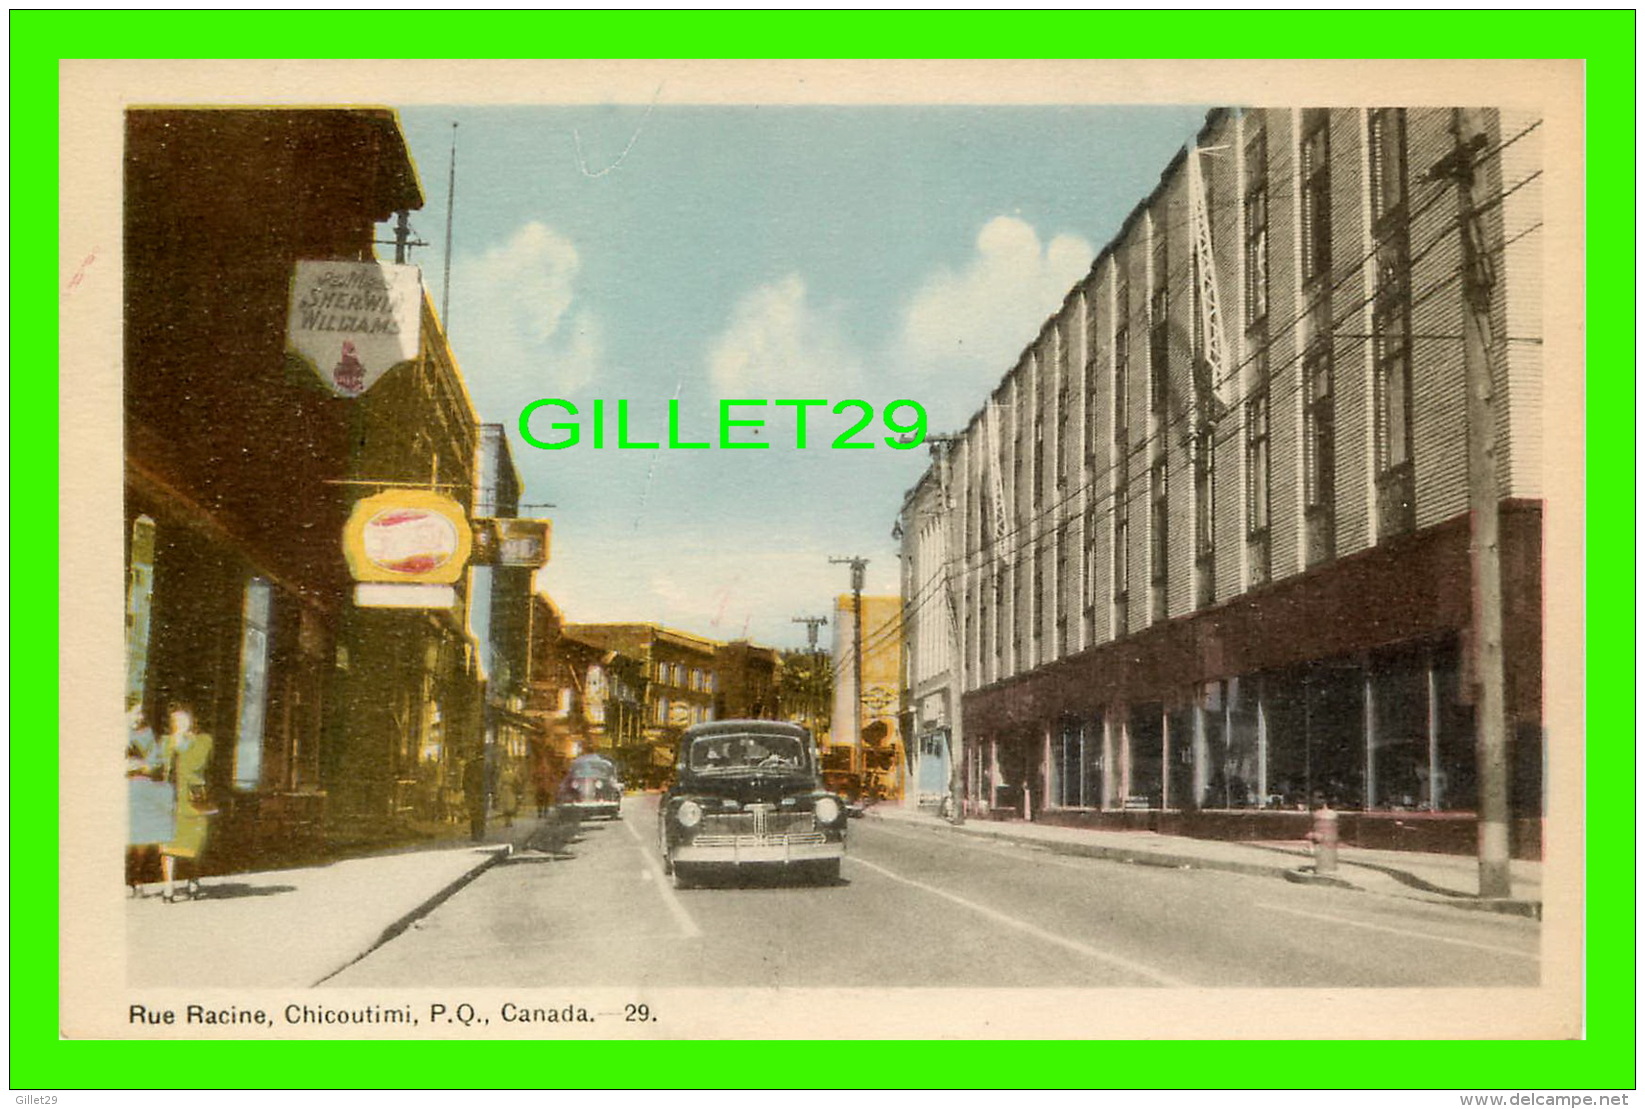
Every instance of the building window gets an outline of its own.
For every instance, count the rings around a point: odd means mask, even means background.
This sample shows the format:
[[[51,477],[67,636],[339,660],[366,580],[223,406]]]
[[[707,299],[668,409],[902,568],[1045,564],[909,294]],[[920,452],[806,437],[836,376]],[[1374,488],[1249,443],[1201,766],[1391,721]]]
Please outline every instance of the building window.
[[[146,515],[140,515],[134,521],[131,530],[125,631],[126,659],[126,704],[130,706],[143,705],[146,699],[148,662],[151,634],[157,536],[155,521]]]
[[[1113,637],[1118,638],[1124,635],[1128,627],[1129,569],[1129,489],[1124,483],[1116,485],[1114,492],[1112,572],[1114,611]]]
[[[1307,542],[1307,558],[1310,565],[1334,556],[1334,465],[1334,404],[1331,347],[1328,341],[1321,340],[1310,345],[1303,362],[1305,401],[1304,417],[1305,421],[1304,456]]]
[[[1067,487],[1067,460],[1070,449],[1068,432],[1069,418],[1069,394],[1068,377],[1065,364],[1059,376],[1060,378],[1056,403],[1056,418],[1057,430],[1055,483],[1059,491]]]
[[[987,663],[991,656],[989,647],[992,631],[989,600],[990,589],[985,585],[976,591],[978,619],[975,634],[974,670],[979,684],[986,684],[989,679]]]
[[[1257,584],[1268,580],[1270,569],[1269,533],[1271,514],[1270,424],[1269,395],[1267,388],[1267,353],[1264,349],[1258,356],[1259,379],[1262,383],[1246,400],[1246,459],[1248,479],[1246,513],[1246,525],[1252,581]]]
[[[1128,445],[1128,419],[1130,398],[1129,381],[1129,347],[1125,313],[1129,287],[1123,282],[1117,290],[1116,303],[1119,313],[1114,336],[1113,401],[1113,438],[1123,452]]]
[[[1392,219],[1404,218],[1406,202],[1406,145],[1404,109],[1374,109],[1370,114],[1369,129],[1373,224],[1381,224]]]
[[[1325,109],[1307,109],[1302,116],[1301,165],[1302,193],[1302,269],[1305,284],[1328,277],[1332,266],[1332,215],[1329,152],[1329,112]]]
[[[1088,294],[1086,302],[1086,370],[1084,383],[1086,412],[1084,435],[1085,462],[1088,472],[1094,472],[1097,461],[1097,442],[1098,414],[1101,394],[1098,385],[1100,374],[1099,314],[1096,309],[1096,297]]]
[[[1268,311],[1268,270],[1269,256],[1268,233],[1267,148],[1265,128],[1257,126],[1247,141],[1245,156],[1246,191],[1244,202],[1245,226],[1245,284],[1246,288],[1245,321],[1248,327],[1266,318]]]
[[[1003,674],[1005,670],[1005,651],[1008,640],[1006,620],[1010,607],[1007,603],[1006,569],[1002,566],[997,572],[995,582],[995,637],[994,641],[996,665],[996,674]]]
[[[1097,560],[1097,527],[1098,513],[1094,505],[1087,509],[1085,520],[1082,578],[1083,582],[1083,641],[1088,647],[1095,641],[1095,614],[1099,580]]]
[[[1150,411],[1163,420],[1166,414],[1169,366],[1168,351],[1169,325],[1168,250],[1167,239],[1162,226],[1156,226],[1153,245],[1153,286],[1149,309],[1150,334],[1149,339],[1149,363]]]
[[[1166,597],[1168,577],[1168,508],[1166,463],[1162,457],[1152,465],[1150,475],[1150,581],[1153,588],[1153,620],[1164,619],[1167,610]]]
[[[1008,517],[1014,522],[1021,519],[1030,497],[1029,478],[1030,455],[1026,438],[1029,432],[1025,421],[1019,419],[1017,433],[1013,440],[1014,456],[1015,464],[1013,468],[1014,480],[1011,496],[1011,512]],[[1024,391],[1019,389],[1017,401],[1019,409],[1024,401]]]
[[[1043,410],[1039,406],[1036,396],[1036,409],[1033,426],[1034,442],[1032,481],[1032,503],[1037,508],[1042,504],[1045,484],[1045,426]]]
[[[1056,566],[1055,585],[1057,602],[1055,610],[1056,638],[1054,648],[1057,657],[1064,657],[1069,651],[1067,611],[1070,607],[1069,598],[1068,554],[1070,543],[1070,528],[1065,524],[1058,532],[1056,547]]]
[[[1011,667],[1014,673],[1023,668],[1025,657],[1024,624],[1026,619],[1036,614],[1026,593],[1031,584],[1029,580],[1033,565],[1025,558],[1019,557],[1015,566],[1013,580],[1014,589],[1013,598],[1011,656]]]
[[[1216,497],[1215,442],[1210,426],[1203,426],[1193,439],[1195,503],[1196,605],[1203,607],[1213,603],[1215,594],[1214,582]]]
[[[1049,575],[1046,570],[1050,560],[1051,551],[1044,551],[1036,561],[1036,580],[1030,583],[1033,597],[1032,610],[1033,616],[1032,637],[1034,645],[1034,663],[1038,664],[1046,660],[1043,644],[1043,634],[1046,622],[1046,607],[1047,595],[1050,589]]]
[[[268,690],[269,643],[273,596],[271,584],[262,578],[251,578],[246,584],[243,601],[243,629],[241,650],[237,736],[234,758],[234,784],[238,790],[256,790],[263,782],[263,742]]]
[[[1409,218],[1407,204],[1405,118],[1403,109],[1379,109],[1370,114],[1371,187],[1376,260],[1376,281],[1373,303],[1373,346],[1379,535],[1399,535],[1414,528],[1414,468],[1412,462],[1411,399]]]

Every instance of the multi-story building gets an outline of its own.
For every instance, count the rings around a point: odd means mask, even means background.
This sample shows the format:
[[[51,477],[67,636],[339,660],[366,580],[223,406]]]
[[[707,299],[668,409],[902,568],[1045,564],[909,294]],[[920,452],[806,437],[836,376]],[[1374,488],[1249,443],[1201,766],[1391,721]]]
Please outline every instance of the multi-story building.
[[[618,735],[612,751],[627,782],[644,787],[662,782],[672,770],[678,738],[688,726],[715,719],[714,698],[719,689],[715,652],[723,645],[712,639],[651,624],[567,624],[566,635],[637,663],[644,682],[643,716],[632,734]]]
[[[949,591],[948,556],[953,519],[945,510],[950,501],[944,492],[946,478],[939,466],[925,473],[905,497],[899,526],[904,543],[901,561],[904,633],[901,684],[901,724],[908,745],[909,783],[904,800],[922,809],[939,810],[951,787],[953,725],[958,707],[955,703],[959,684],[954,664],[958,613],[956,597]]]
[[[479,645],[479,661],[485,684],[485,748],[493,796],[501,776],[511,773],[522,782],[541,770],[531,748],[537,733],[533,719],[525,714],[529,676],[533,587],[536,567],[512,550],[505,550],[505,535],[493,533],[488,565],[476,565],[472,571],[471,630]],[[503,424],[481,424],[475,514],[485,528],[500,529],[519,516],[521,484]]]
[[[779,685],[781,659],[779,651],[739,639],[716,648],[713,708],[716,719],[783,719]]]
[[[1540,133],[1534,113],[1488,111],[1472,192],[1478,216],[1465,230],[1482,266],[1466,282],[1457,185],[1439,168],[1456,148],[1450,109],[1216,109],[1115,236],[903,505],[908,707],[915,731],[940,747],[956,686],[963,690],[963,789],[969,811],[1241,836],[1294,836],[1312,805],[1344,809],[1343,834],[1362,843],[1473,849],[1476,779],[1465,348],[1466,288],[1488,289],[1488,364],[1494,403],[1514,848],[1537,850],[1544,743],[1541,724]]]
[[[326,786],[334,812],[357,834],[370,835],[466,828],[473,797],[464,791],[466,765],[485,758],[485,710],[478,638],[470,629],[469,608],[474,596],[471,570],[454,584],[455,603],[448,607],[418,608],[345,607],[341,627],[336,686],[339,738],[326,765]],[[386,374],[356,405],[352,476],[343,486],[351,499],[406,488],[435,490],[451,497],[470,520],[474,517],[480,423],[460,371],[426,292],[422,298],[421,350],[417,359]]]
[[[528,776],[534,793],[554,789],[572,758],[584,753],[612,750],[638,729],[631,724],[641,713],[643,682],[635,684],[631,675],[640,673],[638,664],[628,665],[616,653],[566,634],[563,614],[549,597],[537,592],[530,596],[528,678],[526,685],[526,714],[531,724],[528,733]]]

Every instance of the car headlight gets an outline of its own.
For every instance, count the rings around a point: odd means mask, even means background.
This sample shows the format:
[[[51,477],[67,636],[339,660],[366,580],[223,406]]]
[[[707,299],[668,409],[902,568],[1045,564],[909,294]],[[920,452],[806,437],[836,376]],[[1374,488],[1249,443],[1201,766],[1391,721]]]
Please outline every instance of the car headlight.
[[[686,828],[695,827],[701,820],[703,814],[701,806],[696,802],[688,799],[681,802],[675,811],[675,819],[680,826]]]
[[[831,797],[822,797],[816,803],[814,811],[816,820],[821,823],[828,824],[836,822],[841,814],[841,807],[838,801]]]

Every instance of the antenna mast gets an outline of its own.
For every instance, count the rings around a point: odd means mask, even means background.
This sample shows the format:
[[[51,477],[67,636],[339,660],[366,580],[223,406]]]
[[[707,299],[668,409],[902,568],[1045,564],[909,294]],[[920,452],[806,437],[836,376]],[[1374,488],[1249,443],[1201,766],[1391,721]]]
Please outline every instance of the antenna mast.
[[[448,181],[448,205],[445,240],[444,269],[441,315],[441,320],[448,339],[450,335],[449,304],[450,296],[451,253],[455,181],[455,171],[458,124],[454,121],[452,125],[452,134]]]

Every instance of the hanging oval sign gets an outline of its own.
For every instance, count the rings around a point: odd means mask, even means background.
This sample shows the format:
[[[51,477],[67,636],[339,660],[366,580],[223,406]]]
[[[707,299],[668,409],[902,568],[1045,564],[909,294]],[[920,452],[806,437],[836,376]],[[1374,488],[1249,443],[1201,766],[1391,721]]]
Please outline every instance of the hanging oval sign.
[[[374,582],[453,583],[464,573],[472,548],[472,534],[462,506],[448,496],[421,490],[395,490],[357,501],[344,533],[344,552],[355,581]]]

